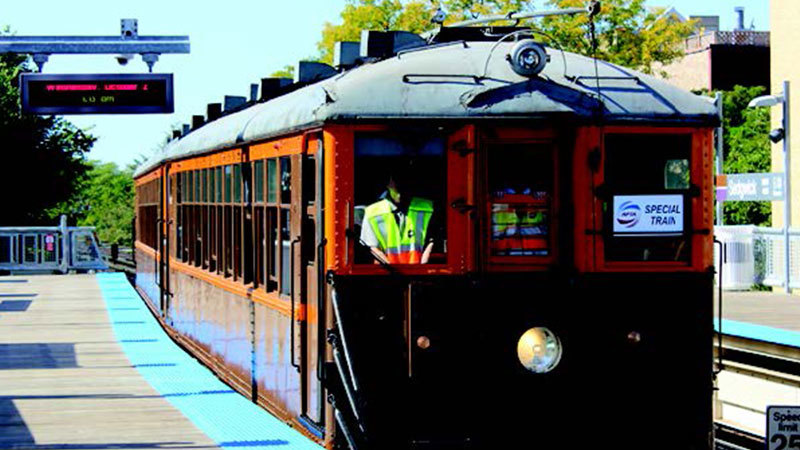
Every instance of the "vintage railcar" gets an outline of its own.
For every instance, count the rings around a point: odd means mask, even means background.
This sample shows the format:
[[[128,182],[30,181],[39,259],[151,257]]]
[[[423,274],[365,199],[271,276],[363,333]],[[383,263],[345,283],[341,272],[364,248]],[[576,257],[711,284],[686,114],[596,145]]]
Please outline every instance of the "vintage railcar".
[[[360,60],[315,73],[323,78],[287,85],[279,80],[265,80],[261,99],[205,123],[175,140],[136,172],[136,287],[171,334],[233,386],[317,442],[332,448],[499,448],[513,442],[516,448],[582,448],[587,447],[708,449],[712,444],[712,138],[718,115],[710,102],[658,79],[614,65],[543,46],[517,28],[444,28],[428,41],[398,32],[373,32],[362,35]],[[433,211],[425,231],[432,248],[427,264],[379,264],[362,239],[365,212],[399,169],[406,174],[405,193],[429,200]]]

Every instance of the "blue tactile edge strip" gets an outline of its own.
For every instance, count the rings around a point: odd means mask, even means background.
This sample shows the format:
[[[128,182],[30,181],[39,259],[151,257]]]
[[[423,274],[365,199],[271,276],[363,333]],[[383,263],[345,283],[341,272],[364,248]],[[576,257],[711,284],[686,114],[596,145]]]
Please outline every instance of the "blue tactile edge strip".
[[[766,326],[724,319],[722,321],[722,331],[723,335],[728,335],[735,336],[794,347],[800,347],[800,332],[770,327]],[[718,319],[715,319],[715,330],[719,332]]]
[[[220,447],[252,450],[281,448],[318,450],[322,448],[284,423],[233,390],[218,379],[205,367],[186,353],[171,340],[146,307],[140,307],[143,301],[121,273],[99,273],[96,277],[102,292],[115,335],[131,363],[151,386]]]

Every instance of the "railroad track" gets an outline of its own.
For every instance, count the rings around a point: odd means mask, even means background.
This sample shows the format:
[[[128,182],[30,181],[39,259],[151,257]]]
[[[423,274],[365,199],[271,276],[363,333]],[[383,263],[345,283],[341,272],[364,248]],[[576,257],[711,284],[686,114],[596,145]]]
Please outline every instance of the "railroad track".
[[[719,372],[717,380],[719,390],[716,396],[716,404],[717,416],[721,415],[723,419],[715,421],[715,448],[719,450],[739,449],[753,449],[763,450],[765,446],[764,428],[766,420],[765,414],[766,406],[782,404],[797,404],[800,393],[800,348],[736,336],[723,335],[720,362],[719,343],[715,338],[715,356]]]

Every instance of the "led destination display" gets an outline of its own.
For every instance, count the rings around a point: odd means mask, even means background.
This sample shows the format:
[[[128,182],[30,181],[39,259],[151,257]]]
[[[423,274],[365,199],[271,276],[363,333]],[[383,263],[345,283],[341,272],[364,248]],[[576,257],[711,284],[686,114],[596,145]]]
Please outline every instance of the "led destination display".
[[[68,74],[21,74],[22,112],[34,114],[122,114],[168,113],[174,112],[173,89],[173,74]]]

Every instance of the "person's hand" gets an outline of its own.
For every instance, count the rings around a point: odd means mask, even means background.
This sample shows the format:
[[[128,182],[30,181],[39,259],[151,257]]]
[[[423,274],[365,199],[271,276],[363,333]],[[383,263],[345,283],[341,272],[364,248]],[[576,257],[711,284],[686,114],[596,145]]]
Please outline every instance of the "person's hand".
[[[433,242],[429,242],[426,246],[423,252],[423,254],[421,258],[421,264],[427,264],[429,260],[433,247]]]

